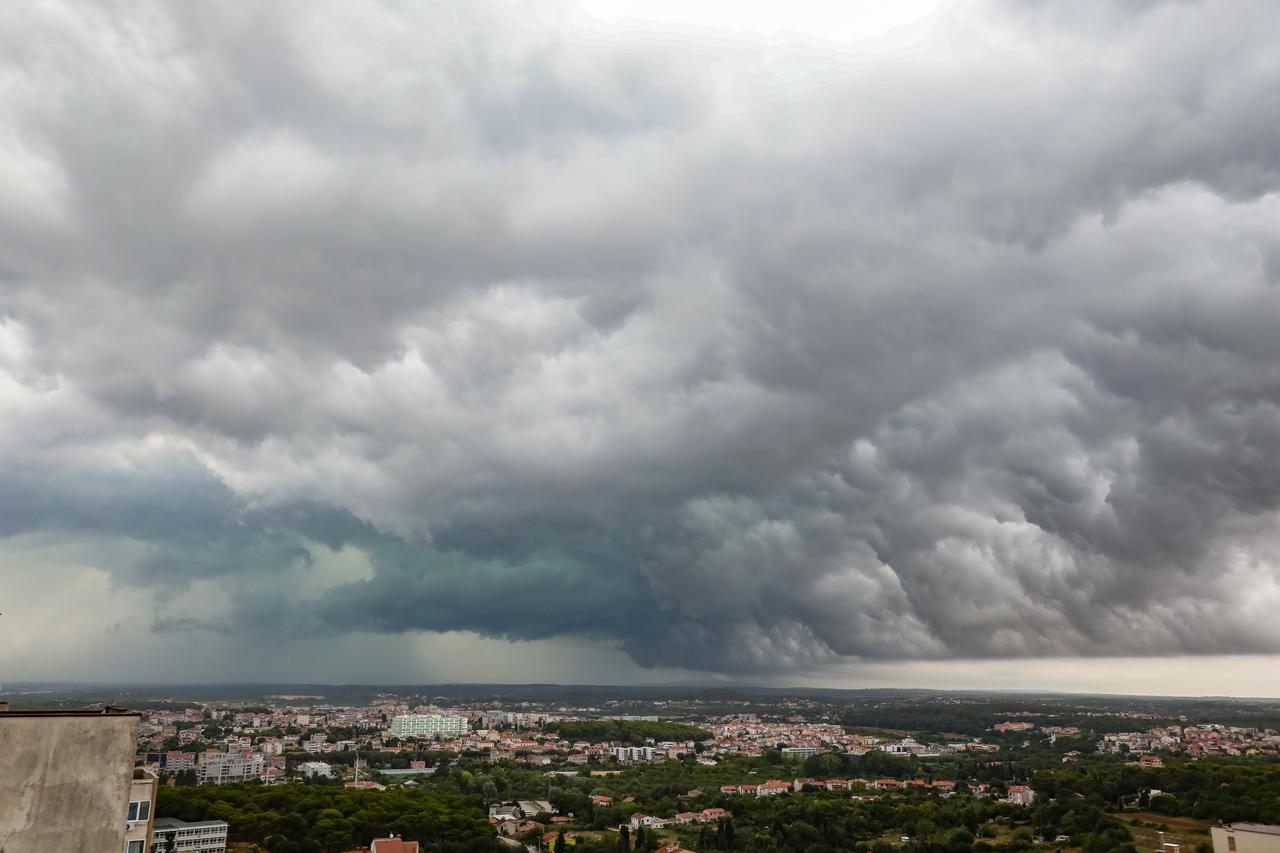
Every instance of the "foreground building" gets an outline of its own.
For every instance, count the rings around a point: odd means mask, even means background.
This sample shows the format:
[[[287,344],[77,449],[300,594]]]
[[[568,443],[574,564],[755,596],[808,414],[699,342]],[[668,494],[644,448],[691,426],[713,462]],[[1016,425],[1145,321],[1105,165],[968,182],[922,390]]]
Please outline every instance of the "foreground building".
[[[134,756],[141,715],[109,707],[102,711],[8,711],[7,703],[0,702],[0,851],[74,851],[86,853],[145,852],[147,827],[151,819],[155,779],[144,777],[134,780]]]
[[[171,818],[161,818],[154,821],[153,840],[157,850],[166,853],[225,853],[229,826],[228,822],[216,820],[193,822],[186,822]]]
[[[374,839],[369,847],[361,847],[346,853],[419,853],[419,841],[404,841],[398,835],[383,839]]]
[[[1214,853],[1280,853],[1280,826],[1254,823],[1234,823],[1210,828]]]

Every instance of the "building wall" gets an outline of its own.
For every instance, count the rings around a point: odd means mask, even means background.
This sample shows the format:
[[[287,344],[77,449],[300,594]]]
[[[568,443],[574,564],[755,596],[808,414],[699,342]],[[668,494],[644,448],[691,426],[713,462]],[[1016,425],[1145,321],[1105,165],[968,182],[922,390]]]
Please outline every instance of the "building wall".
[[[129,825],[125,835],[125,852],[129,851],[129,843],[133,841],[141,842],[141,850],[145,853],[150,853],[155,806],[157,779],[149,774],[145,774],[142,778],[136,778],[136,773],[131,785],[129,802],[147,803],[145,820],[138,820]]]
[[[0,713],[0,851],[76,851],[80,853],[120,853],[124,850],[125,830],[139,720],[138,715],[110,714],[76,715]]]
[[[1214,826],[1210,828],[1215,853],[1280,853],[1280,827],[1271,827],[1275,832],[1257,832],[1238,827],[1233,831],[1231,827]]]
[[[441,735],[461,735],[467,731],[467,718],[457,715],[421,714],[419,715],[398,715],[393,717],[390,730],[393,735],[400,737],[427,737]]]

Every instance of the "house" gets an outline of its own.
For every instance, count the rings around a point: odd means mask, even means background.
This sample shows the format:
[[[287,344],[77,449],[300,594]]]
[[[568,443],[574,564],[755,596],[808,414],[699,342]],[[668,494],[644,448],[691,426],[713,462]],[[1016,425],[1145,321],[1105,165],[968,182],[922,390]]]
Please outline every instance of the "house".
[[[1025,785],[1009,785],[1007,791],[1005,801],[1018,804],[1030,804],[1034,799],[1035,793],[1031,788]]]
[[[374,839],[371,843],[370,853],[419,853],[419,841],[404,841],[398,835],[384,839]]]
[[[566,846],[571,846],[576,845],[576,834],[571,832],[559,831],[550,831],[542,834],[542,841],[546,849],[552,849],[552,845],[556,842],[557,838],[563,835]]]
[[[820,788],[823,787],[822,781],[815,778],[800,777],[793,779],[793,790],[800,793],[806,785]]]
[[[723,808],[715,807],[704,809],[701,813],[703,822],[714,822],[729,816],[729,812]]]
[[[611,796],[599,795],[591,795],[591,802],[593,805],[608,806],[613,803],[613,799]]]
[[[792,791],[792,785],[780,780],[769,780],[757,786],[756,791],[756,797],[774,796]]]
[[[839,791],[848,790],[850,786],[848,780],[840,779],[830,779],[825,782],[825,786],[828,791]]]
[[[489,816],[491,820],[502,821],[519,819],[522,815],[520,809],[516,804],[512,803],[497,805],[491,805],[489,808]]]

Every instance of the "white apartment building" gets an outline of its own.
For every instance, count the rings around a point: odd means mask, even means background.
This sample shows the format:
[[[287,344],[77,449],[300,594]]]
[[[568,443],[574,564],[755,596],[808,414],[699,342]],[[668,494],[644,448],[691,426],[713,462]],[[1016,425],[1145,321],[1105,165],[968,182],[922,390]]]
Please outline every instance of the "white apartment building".
[[[190,823],[171,818],[160,818],[154,820],[152,840],[158,850],[168,853],[225,853],[229,824],[224,821],[203,821]]]
[[[198,772],[199,783],[219,784],[228,782],[249,781],[262,778],[265,768],[264,756],[260,753],[237,753],[205,752],[202,757]]]
[[[654,761],[658,756],[658,750],[651,746],[625,746],[612,748],[612,754],[621,763],[645,762]]]
[[[316,776],[326,778],[332,778],[332,768],[328,763],[317,761],[309,761],[298,764],[297,768],[304,776],[311,777]]]
[[[781,752],[784,758],[807,758],[817,755],[821,752],[821,748],[810,746],[791,746],[782,748]]]
[[[393,717],[390,730],[392,735],[402,738],[414,737],[423,738],[456,737],[464,734],[468,729],[466,717],[457,715],[435,714],[406,714]]]

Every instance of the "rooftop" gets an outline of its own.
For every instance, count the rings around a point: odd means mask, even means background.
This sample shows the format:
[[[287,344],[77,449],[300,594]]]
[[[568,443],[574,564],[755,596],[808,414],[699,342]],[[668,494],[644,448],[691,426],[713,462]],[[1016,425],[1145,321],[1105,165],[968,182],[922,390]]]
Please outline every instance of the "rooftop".
[[[181,829],[207,827],[229,827],[227,821],[215,820],[188,822],[173,818],[155,818],[153,824],[154,830]]]
[[[1257,823],[1245,822],[1238,822],[1236,823],[1226,824],[1225,827],[1228,831],[1237,831],[1250,832],[1274,835],[1280,835],[1280,826]]]

